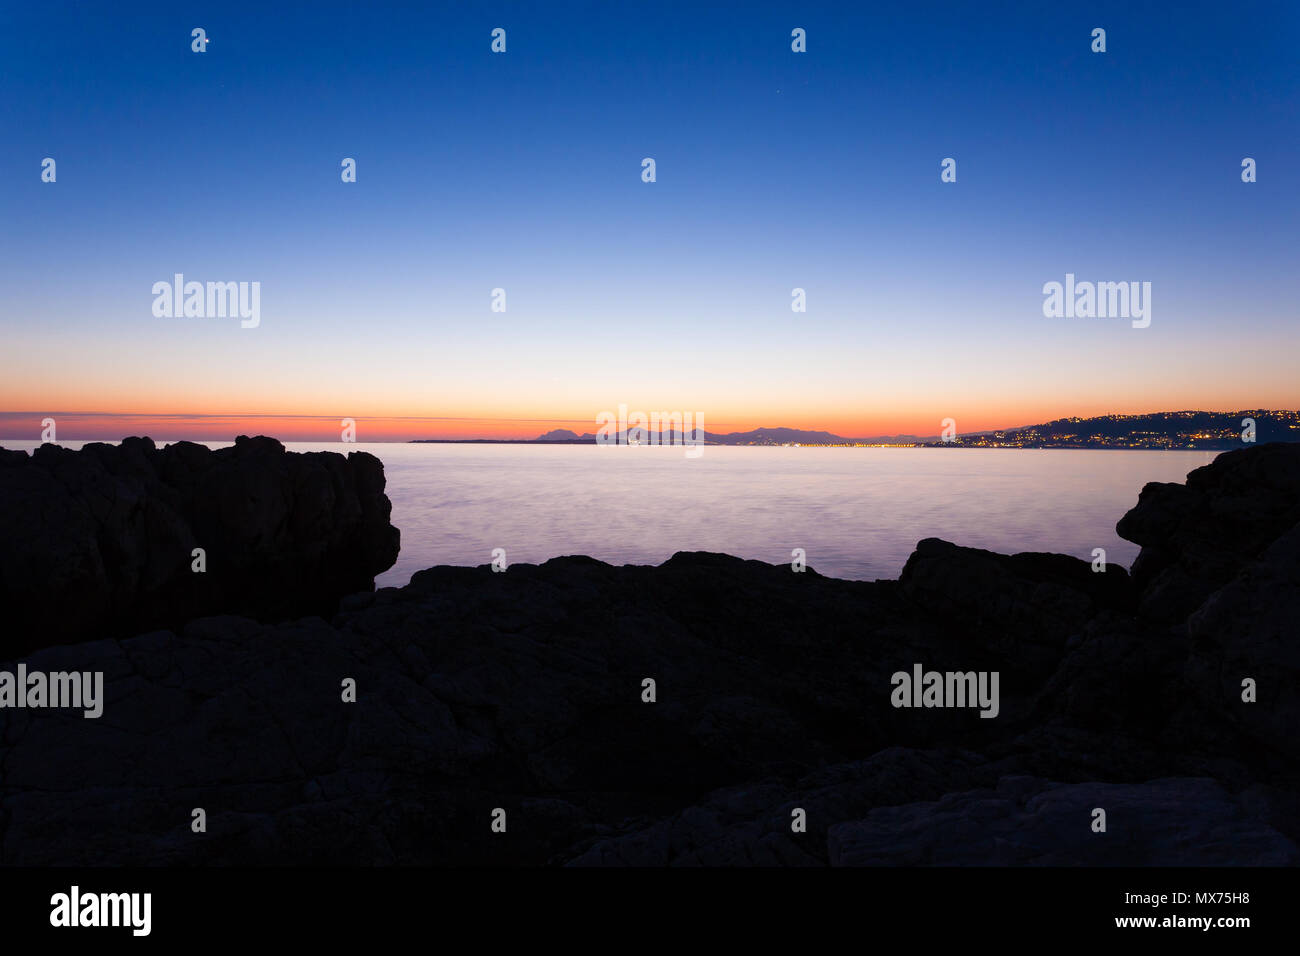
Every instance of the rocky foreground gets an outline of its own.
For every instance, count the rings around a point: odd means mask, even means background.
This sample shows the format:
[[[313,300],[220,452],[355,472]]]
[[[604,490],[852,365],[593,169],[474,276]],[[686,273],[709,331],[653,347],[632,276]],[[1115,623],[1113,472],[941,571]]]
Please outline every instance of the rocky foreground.
[[[38,646],[103,637],[125,637],[156,627],[179,627],[193,618],[214,613],[237,613],[271,621],[336,611],[340,595],[373,588],[375,576],[393,565],[398,554],[399,533],[390,523],[382,464],[371,454],[287,453],[275,439],[241,437],[234,446],[215,450],[187,441],[156,448],[149,438],[125,438],[120,444],[90,443],[78,452],[47,443],[31,454],[0,449],[0,601],[7,619],[0,635],[0,659]],[[204,573],[193,571],[201,559]]]
[[[0,862],[8,864],[484,864],[680,865],[1145,864],[1267,865],[1300,863],[1300,445],[1270,444],[1224,454],[1180,485],[1148,484],[1118,530],[1143,547],[1132,574],[1053,554],[1000,555],[924,539],[897,581],[848,582],[716,554],[679,554],[659,567],[616,567],[578,556],[507,569],[432,567],[402,589],[354,589],[331,614],[273,623],[298,598],[291,582],[263,592],[250,577],[226,597],[247,616],[203,616],[169,629],[42,648],[21,658],[29,671],[104,671],[103,716],[56,710],[0,709]],[[271,446],[246,447],[282,468],[262,489],[320,488],[314,528],[333,527],[326,498],[351,515],[381,514],[362,537],[382,552],[382,471],[322,460],[315,478]],[[998,671],[1001,703],[992,720],[969,708],[895,708],[890,675],[917,665],[940,671]],[[245,520],[263,512],[232,491],[194,540],[242,535],[230,554],[258,553],[274,567],[275,521],[252,542]],[[98,509],[135,528],[163,510],[147,477],[103,467],[114,479]],[[346,576],[332,569],[340,550],[303,545],[319,580],[299,582],[322,598],[332,581],[373,574],[384,553],[363,552]],[[14,562],[31,544],[0,522],[0,589],[9,596],[43,581]],[[169,487],[195,488],[173,470],[199,452],[156,450],[133,445]],[[120,585],[107,561],[95,608],[148,592],[143,571]],[[80,606],[21,610],[37,635],[44,615],[63,639]],[[40,450],[50,476],[77,472],[68,452]],[[6,472],[34,466],[0,459],[0,488],[9,496]],[[195,807],[206,811],[206,832],[191,827]],[[1106,832],[1094,832],[1095,809],[1106,810]],[[146,547],[133,566],[150,568],[155,554]],[[1255,682],[1256,701],[1242,700],[1245,679]],[[495,810],[505,810],[505,833],[493,830]],[[802,809],[807,832],[791,828]]]

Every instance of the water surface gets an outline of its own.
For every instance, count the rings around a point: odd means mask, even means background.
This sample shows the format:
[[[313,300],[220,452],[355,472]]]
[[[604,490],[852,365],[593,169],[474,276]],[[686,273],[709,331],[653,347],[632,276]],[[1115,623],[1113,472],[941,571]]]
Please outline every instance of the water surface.
[[[487,564],[493,548],[505,547],[509,562],[537,562],[562,554],[585,554],[613,563],[659,563],[681,549],[718,551],[775,563],[790,562],[792,548],[804,548],[809,565],[827,575],[856,579],[895,578],[919,539],[932,536],[994,551],[1056,551],[1090,559],[1094,548],[1106,548],[1108,560],[1128,566],[1139,549],[1115,535],[1114,526],[1148,481],[1182,481],[1190,470],[1214,459],[1213,452],[1072,450],[707,447],[699,458],[687,460],[681,448],[568,446],[366,445],[385,462],[394,523],[402,529],[402,555],[380,584],[404,584],[414,571],[432,564]]]
[[[706,447],[698,458],[688,459],[680,447],[288,443],[289,450],[368,451],[384,461],[393,523],[402,530],[401,553],[395,567],[378,578],[380,586],[404,585],[414,571],[436,564],[475,565],[490,563],[493,548],[505,548],[508,562],[540,562],[559,555],[584,554],[612,563],[657,564],[683,549],[717,551],[774,563],[789,563],[793,548],[804,548],[808,564],[824,574],[851,579],[895,578],[919,539],[932,536],[998,552],[1055,551],[1091,560],[1093,548],[1106,548],[1108,561],[1128,566],[1139,548],[1117,537],[1113,527],[1148,481],[1181,482],[1189,471],[1212,460],[1217,453],[1200,451]],[[4,447],[32,449],[39,443],[6,441]]]

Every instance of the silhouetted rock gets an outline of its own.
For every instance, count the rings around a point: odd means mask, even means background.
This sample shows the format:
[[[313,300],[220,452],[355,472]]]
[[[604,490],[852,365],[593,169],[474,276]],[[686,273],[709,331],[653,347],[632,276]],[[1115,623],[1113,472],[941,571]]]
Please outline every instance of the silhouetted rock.
[[[713,553],[679,553],[659,567],[614,567],[582,556],[491,569],[440,567],[418,572],[408,586],[349,594],[335,614],[270,624],[230,615],[199,618],[179,628],[41,650],[24,659],[29,670],[103,670],[106,702],[98,720],[65,711],[0,709],[0,863],[773,865],[988,864],[1296,864],[1300,829],[1300,750],[1294,742],[1300,669],[1294,622],[1300,619],[1300,533],[1294,513],[1296,471],[1284,445],[1224,455],[1180,486],[1148,486],[1120,527],[1143,542],[1143,575],[1049,554],[998,555],[926,538],[896,581],[850,582]],[[251,467],[187,446],[167,456],[140,442],[94,473],[56,449],[39,466],[84,511],[129,514],[164,540],[185,540],[174,500],[214,500],[204,535],[256,553],[303,509],[283,506],[281,489],[315,488],[304,526],[329,526],[325,501],[345,515],[369,513],[333,488],[343,459],[327,456],[292,481],[276,479],[289,456],[269,445],[240,445]],[[985,719],[975,707],[894,707],[894,673],[998,671],[999,714]],[[357,497],[382,498],[382,472],[364,465],[353,476]],[[190,832],[190,811],[207,810],[207,833]],[[491,832],[493,809],[507,811],[508,836]],[[147,554],[119,547],[149,581]],[[4,458],[0,469],[33,475],[38,466]],[[1092,832],[1093,808],[1107,810],[1107,833]],[[1258,702],[1241,699],[1245,677],[1258,681]],[[1207,555],[1216,527],[1227,557]],[[341,699],[344,680],[356,681],[356,703]],[[89,490],[112,481],[120,490],[104,499]]]
[[[953,622],[981,636],[981,642],[999,650],[1027,677],[1042,679],[1057,666],[1070,638],[1081,633],[1102,611],[1124,611],[1132,606],[1133,596],[1126,569],[1110,564],[1105,572],[1095,573],[1088,562],[1060,554],[1022,553],[1008,556],[959,546],[934,538],[921,540],[901,571],[899,588],[908,599],[942,620]]]
[[[37,646],[125,635],[223,611],[274,621],[309,613],[332,614],[340,596],[372,587],[375,576],[395,563],[400,535],[390,524],[382,464],[367,452],[290,454],[275,439],[240,437],[232,447],[215,450],[184,441],[158,449],[149,438],[127,438],[118,445],[91,443],[76,451],[46,443],[32,453],[4,452],[0,457],[0,597],[8,618],[0,650],[5,656]],[[206,571],[192,571],[195,548],[205,551]]]
[[[1190,472],[1185,485],[1152,482],[1143,488],[1137,505],[1121,518],[1116,529],[1121,536],[1143,547],[1131,571],[1140,595],[1141,614],[1160,623],[1172,624],[1185,620],[1211,592],[1226,584],[1282,534],[1300,522],[1300,444],[1275,443],[1226,452],[1207,465]]]
[[[1187,623],[1190,645],[1187,666],[1187,684],[1200,706],[1215,711],[1252,743],[1265,751],[1273,750],[1293,761],[1300,760],[1300,603],[1300,524],[1272,543],[1257,559],[1246,566],[1229,584],[1209,596]],[[1254,704],[1243,703],[1244,681],[1253,681],[1258,701]]]

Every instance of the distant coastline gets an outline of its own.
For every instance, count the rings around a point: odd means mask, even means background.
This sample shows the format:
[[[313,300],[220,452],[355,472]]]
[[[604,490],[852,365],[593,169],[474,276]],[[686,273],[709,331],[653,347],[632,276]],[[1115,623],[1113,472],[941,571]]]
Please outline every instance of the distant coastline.
[[[605,437],[603,444],[632,445],[677,445],[700,443],[706,445],[744,447],[836,447],[1073,449],[1223,451],[1251,444],[1300,441],[1300,410],[1245,410],[1230,412],[1185,411],[1059,419],[1048,423],[967,434],[954,431],[948,436],[881,436],[870,438],[845,438],[828,432],[787,428],[760,428],[745,432],[697,435],[669,430],[630,429]],[[414,439],[410,443],[560,445],[586,445],[598,443],[597,435],[558,429],[532,439]]]
[[[1059,445],[1049,444],[1031,445],[951,443],[936,442],[918,443],[882,443],[860,442],[836,443],[755,443],[749,444],[704,442],[710,447],[753,448],[878,448],[896,449],[917,448],[981,448],[1001,450],[1110,450],[1118,451],[1151,450],[1197,452],[1202,451],[1222,451],[1242,447],[1242,443],[1203,444],[1182,446],[1146,445],[1121,446],[1117,445]],[[541,441],[529,439],[414,439],[404,442],[392,442],[392,444],[513,445],[544,447],[590,445],[596,443],[589,441]],[[657,443],[641,443],[648,447]],[[1264,445],[1273,442],[1257,442]]]
[[[1225,451],[1245,445],[1300,442],[1300,410],[1244,410],[1223,412],[1185,411],[1066,418],[1040,424],[963,433],[960,416],[949,422],[948,436],[904,434],[851,438],[820,430],[762,427],[743,432],[722,433],[674,428],[666,420],[662,431],[634,427],[600,436],[613,444],[795,447],[1082,449]],[[151,421],[124,421],[114,435],[101,423],[89,425],[85,413],[29,413],[21,415],[30,431],[0,436],[0,446],[20,441],[25,446],[65,442],[118,442],[123,435],[148,435],[163,443],[186,441],[214,445],[230,445],[239,434],[266,434],[261,428],[277,418],[273,415],[258,416],[227,431],[204,423],[204,419],[223,416],[200,416],[191,422],[155,422],[156,416],[125,414],[124,419],[147,418]],[[535,437],[409,437],[420,425],[396,429],[379,415],[389,426],[376,430],[373,422],[363,417],[360,439],[365,444],[578,445],[601,443],[595,434],[556,429]],[[311,421],[313,425],[290,427],[283,441],[300,444],[331,444],[340,441],[336,417],[298,415],[294,421]],[[56,439],[45,426],[48,419],[57,419],[60,432]],[[20,418],[20,413],[0,412],[0,422]],[[94,418],[113,418],[107,412]]]

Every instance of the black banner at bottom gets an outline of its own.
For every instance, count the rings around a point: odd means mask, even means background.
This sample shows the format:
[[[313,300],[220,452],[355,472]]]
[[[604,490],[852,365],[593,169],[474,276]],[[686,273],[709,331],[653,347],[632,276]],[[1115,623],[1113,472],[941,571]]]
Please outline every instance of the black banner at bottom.
[[[351,940],[372,942],[409,933],[467,942],[477,937],[497,943],[516,934],[532,943],[635,940],[660,936],[666,944],[700,931],[738,936],[754,932],[773,944],[786,933],[805,940],[842,927],[858,934],[920,933],[926,942],[949,939],[1014,941],[1104,936],[1156,940],[1199,936],[1230,944],[1248,934],[1285,934],[1296,875],[1293,869],[1057,869],[668,870],[226,869],[0,869],[0,920],[7,940],[66,936],[88,944],[112,938],[170,943],[279,940],[338,944]]]

